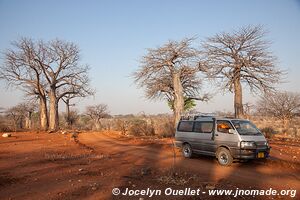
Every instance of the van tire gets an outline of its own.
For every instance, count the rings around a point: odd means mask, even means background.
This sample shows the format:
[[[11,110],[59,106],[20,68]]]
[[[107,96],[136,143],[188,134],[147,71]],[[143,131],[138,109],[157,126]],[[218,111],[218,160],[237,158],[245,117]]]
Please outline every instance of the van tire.
[[[192,149],[190,145],[188,144],[184,144],[182,148],[182,153],[185,158],[191,158],[193,153],[192,154]]]
[[[233,162],[233,158],[229,150],[223,147],[222,147],[218,149],[217,152],[217,158],[220,165],[225,166],[230,166]]]

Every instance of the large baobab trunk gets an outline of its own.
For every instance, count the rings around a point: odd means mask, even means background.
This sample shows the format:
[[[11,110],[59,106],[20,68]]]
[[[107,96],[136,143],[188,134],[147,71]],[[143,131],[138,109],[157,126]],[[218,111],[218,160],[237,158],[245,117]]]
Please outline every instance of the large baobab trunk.
[[[40,96],[39,98],[40,102],[40,106],[39,110],[40,114],[40,129],[43,130],[47,130],[48,128],[48,124],[49,126],[48,122],[47,109],[47,104],[46,97],[42,97]]]
[[[95,121],[95,127],[97,131],[101,129],[101,125],[100,120],[96,120],[98,121]]]
[[[25,118],[25,128],[27,129],[31,129],[32,127],[32,111],[27,111]]]
[[[58,101],[56,95],[56,90],[53,88],[50,89],[49,98],[49,126],[50,130],[56,131],[57,130],[59,126],[58,111]]]
[[[176,129],[176,126],[179,121],[182,114],[184,110],[184,106],[183,89],[182,84],[180,78],[180,73],[174,73],[173,76],[174,95],[174,126]]]
[[[240,78],[236,78],[234,82],[234,103],[235,117],[238,118],[242,118],[244,114],[243,110],[242,97],[242,88],[240,80]]]

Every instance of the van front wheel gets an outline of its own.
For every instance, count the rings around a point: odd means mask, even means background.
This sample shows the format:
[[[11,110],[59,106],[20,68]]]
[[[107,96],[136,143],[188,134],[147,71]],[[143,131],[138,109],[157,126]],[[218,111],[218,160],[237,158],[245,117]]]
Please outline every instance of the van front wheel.
[[[192,156],[192,149],[190,145],[189,144],[185,144],[184,146],[183,144],[182,150],[183,156],[186,158],[191,158]]]
[[[227,166],[231,165],[233,161],[233,157],[231,155],[229,150],[225,148],[221,147],[217,152],[217,157],[219,164],[223,166]]]

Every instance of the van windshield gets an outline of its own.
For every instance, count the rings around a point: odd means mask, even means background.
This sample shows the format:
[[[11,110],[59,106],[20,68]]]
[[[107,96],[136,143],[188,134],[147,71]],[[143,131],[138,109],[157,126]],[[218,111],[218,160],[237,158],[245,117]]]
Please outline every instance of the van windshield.
[[[259,131],[255,125],[248,121],[240,120],[232,120],[232,123],[240,135],[261,135],[260,131]]]

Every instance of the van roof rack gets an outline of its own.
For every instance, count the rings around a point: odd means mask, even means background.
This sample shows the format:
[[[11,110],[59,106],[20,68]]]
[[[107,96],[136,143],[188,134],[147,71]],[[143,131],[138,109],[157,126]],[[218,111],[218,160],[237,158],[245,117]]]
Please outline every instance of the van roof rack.
[[[193,114],[190,114],[181,116],[181,120],[195,120],[199,118],[212,117],[216,117],[216,114],[212,113],[197,113]]]

